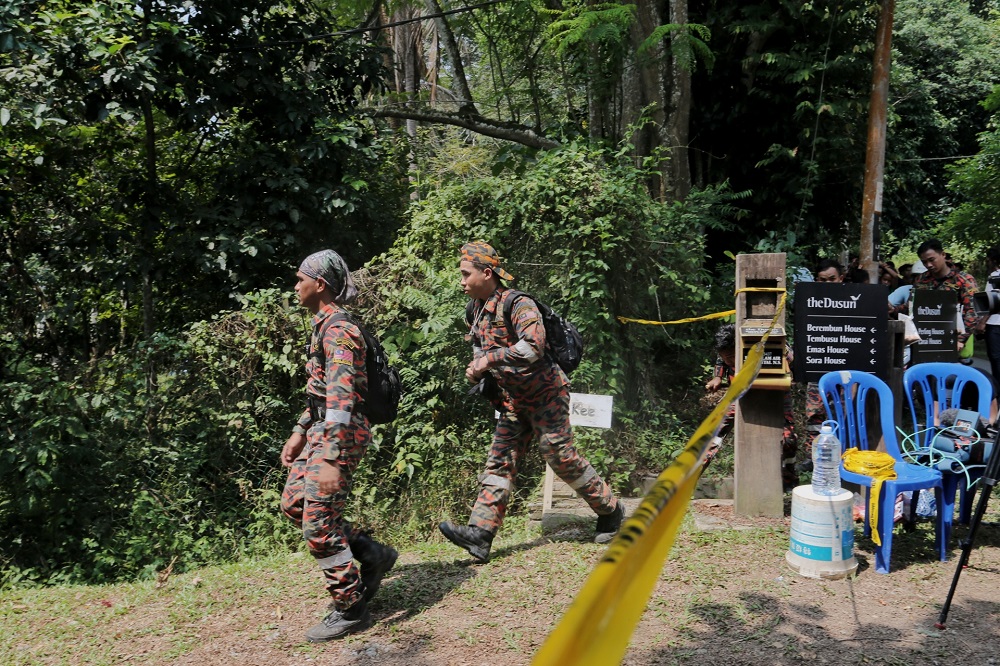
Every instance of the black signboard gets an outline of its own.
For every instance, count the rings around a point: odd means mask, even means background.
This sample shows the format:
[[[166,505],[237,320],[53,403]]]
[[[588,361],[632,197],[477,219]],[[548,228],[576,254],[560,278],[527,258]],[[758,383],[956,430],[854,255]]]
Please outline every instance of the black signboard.
[[[779,346],[775,347],[765,347],[763,351],[761,370],[762,373],[772,372],[770,373],[779,372],[783,371],[784,352],[783,347]]]
[[[957,296],[956,292],[944,290],[933,290],[913,289],[913,313],[914,323],[921,338],[920,342],[910,346],[911,354],[911,364],[926,362],[958,362],[956,330]]]
[[[785,351],[782,345],[772,345],[764,347],[760,371],[763,374],[784,374],[784,363]],[[744,362],[751,349],[752,344],[745,347],[743,351],[743,356]]]
[[[827,283],[799,283],[795,288],[794,305],[795,309],[794,354],[793,372],[797,381],[816,382],[824,373],[840,370],[860,370],[872,373],[885,380],[888,373],[888,290],[884,285]]]

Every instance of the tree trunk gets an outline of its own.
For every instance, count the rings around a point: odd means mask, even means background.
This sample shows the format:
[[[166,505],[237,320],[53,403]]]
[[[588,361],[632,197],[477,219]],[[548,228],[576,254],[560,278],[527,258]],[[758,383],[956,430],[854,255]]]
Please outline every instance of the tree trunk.
[[[452,65],[453,82],[452,89],[462,98],[458,111],[461,115],[478,115],[469,87],[462,58],[454,35],[444,16],[437,16],[434,20],[439,36],[442,40]],[[442,10],[437,0],[425,0],[428,12],[432,14],[440,14]]]
[[[662,22],[658,5],[654,0],[638,0],[636,7],[636,20],[630,32],[631,51],[635,55],[632,65],[624,69],[622,90],[623,96],[622,130],[637,122],[643,109],[652,105],[649,115],[651,123],[638,129],[631,138],[634,147],[637,166],[644,158],[650,156],[661,143],[660,133],[666,122],[666,111],[667,107],[663,63],[666,56],[664,45],[659,43],[642,55],[638,54],[639,47]],[[661,177],[652,179],[647,185],[652,196],[662,199],[665,173]]]
[[[694,65],[686,66],[677,56],[671,56],[670,61],[670,71],[671,79],[669,117],[667,124],[671,159],[670,162],[672,194],[675,199],[684,200],[691,190],[691,175],[688,151],[692,100],[691,69]],[[670,0],[670,23],[678,25],[688,25],[688,0]],[[688,33],[676,32],[670,38],[675,50],[690,49]]]

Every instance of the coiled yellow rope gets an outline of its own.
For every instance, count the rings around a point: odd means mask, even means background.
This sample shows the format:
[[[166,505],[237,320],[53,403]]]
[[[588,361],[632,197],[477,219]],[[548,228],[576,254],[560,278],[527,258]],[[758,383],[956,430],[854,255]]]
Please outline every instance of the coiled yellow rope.
[[[868,513],[873,542],[877,545],[881,545],[881,540],[877,531],[878,519],[879,494],[884,481],[893,479],[897,477],[894,467],[896,461],[890,454],[878,451],[862,451],[854,446],[843,453],[843,467],[848,471],[873,477],[874,481],[869,496],[869,502]],[[890,516],[892,522],[895,516]]]

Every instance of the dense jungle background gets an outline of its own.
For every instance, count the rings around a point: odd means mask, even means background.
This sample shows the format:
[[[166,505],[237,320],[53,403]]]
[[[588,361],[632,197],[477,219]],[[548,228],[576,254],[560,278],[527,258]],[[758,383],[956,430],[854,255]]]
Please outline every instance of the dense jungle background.
[[[332,246],[357,270],[360,316],[381,335],[405,381],[400,419],[380,428],[354,489],[353,517],[394,541],[426,537],[444,516],[466,516],[490,437],[491,410],[465,392],[464,296],[458,286],[457,247],[482,238],[499,247],[522,288],[543,297],[580,326],[589,352],[573,378],[574,390],[615,396],[615,428],[605,431],[577,429],[578,444],[620,492],[632,492],[642,471],[662,469],[704,414],[698,400],[712,361],[712,323],[659,327],[620,324],[618,316],[670,321],[730,308],[734,253],[787,251],[790,271],[854,250],[858,238],[877,2],[670,0],[601,3],[572,0],[497,0],[481,3],[327,0],[0,1],[0,586],[122,580],[296,548],[300,539],[276,510],[284,474],[277,455],[301,406],[307,320],[291,292],[295,267],[307,253]],[[896,3],[881,257],[912,262],[916,244],[934,234],[974,271],[985,247],[997,243],[1000,179],[1000,4],[993,0],[900,0]],[[543,468],[536,456],[522,475],[516,511],[523,511]]]

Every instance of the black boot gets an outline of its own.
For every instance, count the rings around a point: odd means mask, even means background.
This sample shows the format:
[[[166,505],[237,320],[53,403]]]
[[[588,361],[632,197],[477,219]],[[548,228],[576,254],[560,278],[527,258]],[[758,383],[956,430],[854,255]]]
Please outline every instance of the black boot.
[[[461,526],[448,522],[443,522],[438,526],[443,535],[456,545],[466,550],[478,563],[484,563],[488,561],[492,541],[494,535],[484,529],[473,526]]]
[[[361,631],[371,626],[371,616],[367,606],[367,601],[363,598],[348,609],[341,611],[334,609],[318,624],[310,629],[305,635],[308,642],[324,642],[334,640],[355,632]]]
[[[350,545],[355,558],[361,563],[360,570],[360,576],[365,588],[364,599],[369,602],[375,595],[380,587],[382,579],[393,567],[398,557],[398,553],[395,549],[377,542],[364,532],[358,532]]]
[[[594,542],[600,544],[609,543],[618,531],[624,519],[624,508],[622,502],[619,500],[614,511],[610,514],[598,516]]]

